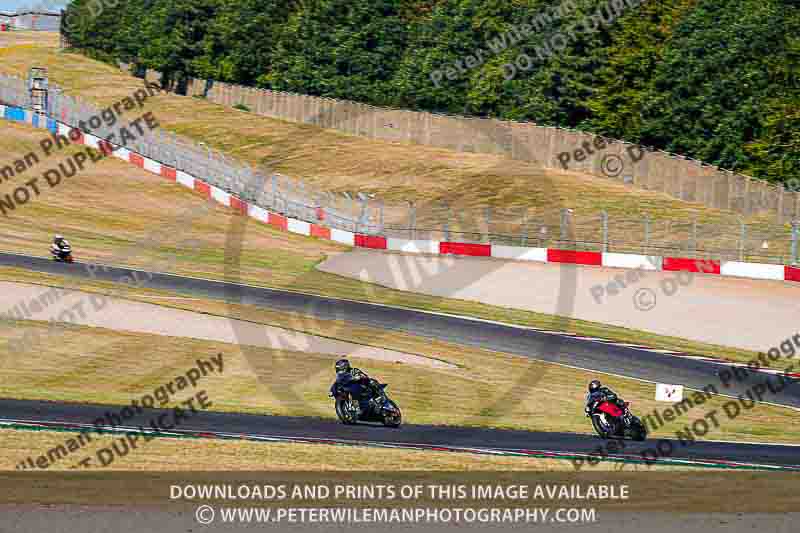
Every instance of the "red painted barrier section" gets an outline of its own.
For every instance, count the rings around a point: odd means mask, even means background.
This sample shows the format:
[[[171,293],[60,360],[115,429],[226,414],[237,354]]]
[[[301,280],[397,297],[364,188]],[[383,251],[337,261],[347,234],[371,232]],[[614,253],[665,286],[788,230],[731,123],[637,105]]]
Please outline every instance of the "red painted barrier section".
[[[319,221],[321,221],[325,220],[325,210],[322,208],[317,208],[316,211],[316,216]]]
[[[380,236],[370,236],[366,235],[356,234],[354,240],[355,246],[360,247],[370,248],[377,249],[387,249],[387,241],[386,237]]]
[[[247,215],[248,211],[248,204],[244,201],[234,196],[230,196],[230,207],[236,211],[243,215]]]
[[[177,176],[176,175],[176,169],[162,164],[161,167],[161,175],[166,178],[172,181],[176,181]]]
[[[194,190],[203,194],[206,198],[210,198],[210,185],[199,180],[195,179],[194,182]],[[133,156],[133,154],[130,155]]]
[[[602,264],[602,253],[598,252],[569,250],[549,249],[547,251],[547,261],[555,263],[564,263],[601,266]]]
[[[793,281],[800,282],[800,267],[785,266],[785,281]]]
[[[665,257],[663,261],[663,271],[683,271],[713,274],[720,274],[721,270],[721,266],[719,261],[700,259],[674,258],[669,257]]]
[[[485,244],[461,243],[453,242],[440,242],[439,247],[440,254],[448,254],[472,256],[491,257],[491,244]]]
[[[311,223],[310,232],[311,236],[314,237],[330,240],[331,238],[331,232],[330,228],[325,227],[316,225]]]
[[[71,142],[77,144],[85,144],[85,140],[83,132],[79,128],[74,128],[69,131],[68,137]]]
[[[278,227],[283,230],[287,232],[288,226],[288,222],[287,218],[273,213],[268,213],[268,224]]]
[[[142,156],[138,154],[131,152],[129,155],[129,162],[141,168],[144,168],[144,160]]]
[[[113,146],[107,141],[103,140],[99,140],[98,142],[98,146],[100,150],[104,155],[109,156],[113,154]]]

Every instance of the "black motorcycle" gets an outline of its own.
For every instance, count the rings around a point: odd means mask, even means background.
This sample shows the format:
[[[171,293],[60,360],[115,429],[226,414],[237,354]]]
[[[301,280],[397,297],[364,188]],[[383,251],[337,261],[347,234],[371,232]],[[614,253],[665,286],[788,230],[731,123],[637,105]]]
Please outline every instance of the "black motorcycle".
[[[336,384],[334,394],[336,414],[343,423],[349,425],[355,424],[360,421],[371,422],[379,422],[388,427],[398,428],[402,421],[401,411],[397,404],[389,398],[385,391],[387,384],[381,384],[371,379],[370,387],[364,387],[374,391],[365,412],[361,412],[359,401],[346,386]]]
[[[624,402],[623,407],[620,407],[612,400],[607,399],[596,404],[589,414],[594,428],[600,437],[605,439],[614,438],[629,438],[638,441],[644,441],[647,436],[647,431],[646,427],[639,418],[632,414],[629,409],[629,402]]]
[[[68,244],[67,244],[60,246],[53,245],[51,248],[51,254],[53,255],[53,259],[58,262],[73,263],[73,259],[71,246]]]

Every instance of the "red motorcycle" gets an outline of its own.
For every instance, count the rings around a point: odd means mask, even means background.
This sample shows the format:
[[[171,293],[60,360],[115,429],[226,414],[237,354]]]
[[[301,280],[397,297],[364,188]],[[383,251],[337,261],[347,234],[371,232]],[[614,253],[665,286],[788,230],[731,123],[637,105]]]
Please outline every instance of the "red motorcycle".
[[[612,399],[606,399],[595,404],[589,413],[594,428],[600,437],[605,439],[614,438],[629,438],[638,441],[644,441],[647,436],[647,429],[640,419],[632,414],[629,409],[630,402],[624,402],[622,408]]]

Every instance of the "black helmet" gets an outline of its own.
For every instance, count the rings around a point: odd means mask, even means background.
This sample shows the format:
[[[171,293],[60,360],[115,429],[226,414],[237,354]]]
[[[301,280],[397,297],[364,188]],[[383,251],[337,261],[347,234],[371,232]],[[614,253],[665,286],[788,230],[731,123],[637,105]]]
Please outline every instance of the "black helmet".
[[[336,373],[348,372],[351,370],[351,366],[349,360],[345,359],[340,359],[335,363],[335,367]]]
[[[601,382],[600,381],[595,379],[590,382],[589,385],[588,389],[590,393],[597,391],[601,386]]]

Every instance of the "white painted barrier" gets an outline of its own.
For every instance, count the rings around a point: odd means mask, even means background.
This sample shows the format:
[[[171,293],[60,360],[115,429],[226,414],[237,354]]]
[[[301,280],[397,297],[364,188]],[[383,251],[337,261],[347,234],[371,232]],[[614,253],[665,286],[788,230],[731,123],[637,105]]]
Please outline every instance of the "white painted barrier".
[[[113,151],[113,156],[127,162],[130,162],[130,153],[131,153],[128,149],[120,147]]]
[[[491,250],[491,256],[497,258],[525,261],[547,262],[547,248],[531,248],[507,246],[492,245]]]
[[[99,149],[99,144],[100,138],[90,134],[84,134],[84,145],[95,149]]]
[[[182,171],[178,170],[176,173],[176,182],[184,186],[193,190],[194,186],[195,178],[192,176]]]
[[[258,206],[252,204],[248,204],[248,214],[250,217],[260,221],[266,224],[269,222],[269,212],[266,210]]]
[[[345,244],[351,246],[355,246],[355,235],[351,232],[336,229],[332,227],[331,232],[331,240]]]
[[[311,236],[311,224],[307,222],[295,219],[289,218],[287,222],[287,228],[289,232],[295,233],[307,236]]]
[[[158,162],[148,158],[143,158],[143,168],[147,171],[160,175],[161,171],[161,164]]]
[[[609,253],[605,252],[602,255],[602,266],[633,269],[650,270],[657,271],[662,270],[663,258],[659,256],[651,256],[632,254]]]
[[[230,194],[219,188],[211,186],[210,191],[211,198],[215,201],[225,206],[230,206]]]
[[[435,254],[439,254],[439,241],[413,240],[391,238],[387,238],[387,249],[409,253]]]
[[[785,267],[781,265],[750,263],[728,261],[721,264],[721,274],[724,276],[734,276],[760,279],[785,280]]]

